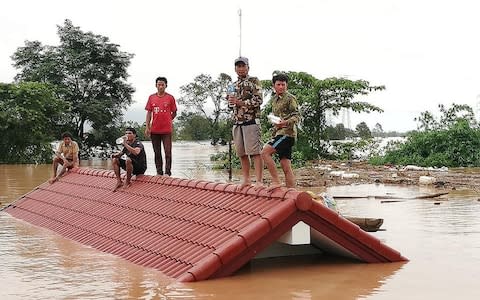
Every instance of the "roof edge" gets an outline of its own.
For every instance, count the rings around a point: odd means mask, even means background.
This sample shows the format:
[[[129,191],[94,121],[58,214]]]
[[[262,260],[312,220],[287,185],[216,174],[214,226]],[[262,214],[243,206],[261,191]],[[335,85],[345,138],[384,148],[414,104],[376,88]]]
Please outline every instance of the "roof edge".
[[[230,183],[211,182],[207,181],[192,179],[179,178],[167,176],[149,175],[137,175],[131,180],[136,181],[156,184],[160,184],[176,186],[187,187],[194,189],[199,189],[239,194],[250,195],[257,197],[289,199],[297,199],[301,194],[298,204],[298,208],[302,210],[308,209],[309,205],[308,203],[312,198],[304,192],[300,192],[293,188],[281,188],[270,190],[266,187],[256,188],[252,186],[244,187],[238,191],[238,184]],[[77,173],[83,175],[98,176],[110,178],[115,178],[115,174],[113,170],[103,169],[98,169],[87,167],[80,167],[71,169],[71,172]]]

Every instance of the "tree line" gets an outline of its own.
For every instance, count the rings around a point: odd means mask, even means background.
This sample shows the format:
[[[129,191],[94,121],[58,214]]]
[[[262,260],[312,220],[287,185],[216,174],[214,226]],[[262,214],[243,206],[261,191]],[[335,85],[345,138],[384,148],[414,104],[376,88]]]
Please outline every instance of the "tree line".
[[[415,165],[430,167],[476,167],[480,166],[480,128],[475,116],[473,109],[469,106],[464,104],[457,104],[453,103],[449,108],[440,103],[438,106],[440,114],[438,118],[430,111],[422,112],[419,117],[415,118],[418,123],[418,129],[409,133],[405,142],[398,142],[388,145],[385,153],[381,155],[374,155],[369,159],[369,163],[376,164]]]
[[[59,138],[60,132],[69,131],[81,145],[83,154],[92,146],[112,145],[127,124],[123,120],[122,111],[132,103],[133,86],[128,83],[128,68],[134,55],[120,50],[120,46],[111,42],[108,37],[83,31],[67,19],[63,24],[56,27],[60,42],[58,46],[44,45],[39,41],[27,41],[12,54],[13,66],[19,70],[13,83],[4,83],[0,85],[1,103],[1,128],[13,134],[1,145],[0,162],[46,162],[50,156],[50,142]],[[290,77],[290,89],[298,98],[304,112],[302,125],[310,134],[299,142],[299,151],[306,151],[309,158],[314,153],[325,153],[326,125],[326,110],[338,115],[341,108],[347,108],[357,112],[382,110],[366,102],[354,101],[355,96],[366,95],[371,91],[382,90],[384,86],[372,86],[364,80],[353,81],[342,78],[318,79],[309,74],[300,72],[287,72]],[[221,74],[215,79],[208,75],[203,74],[194,78],[193,82],[182,86],[179,101],[186,108],[179,117],[177,123],[179,139],[209,139],[215,144],[230,139],[229,113],[224,100],[227,86],[233,79],[226,74]],[[268,79],[263,82],[266,95],[272,91]],[[144,124],[128,124],[138,127],[141,134]],[[213,110],[207,110],[209,100]],[[87,125],[92,129],[85,133]],[[265,111],[270,109],[267,104]]]
[[[143,134],[145,124],[124,121],[122,113],[132,102],[133,87],[128,81],[128,68],[134,55],[120,50],[120,46],[111,42],[107,37],[83,31],[69,20],[65,20],[64,24],[56,27],[60,42],[57,46],[44,45],[38,41],[26,41],[24,46],[18,48],[11,57],[14,65],[19,71],[13,83],[0,83],[0,127],[5,136],[0,143],[0,163],[41,163],[51,160],[51,142],[58,139],[62,131],[70,131],[81,146],[82,155],[88,156],[88,149],[92,147],[113,145],[116,138],[122,134],[125,126],[135,127],[140,139],[144,139]],[[352,157],[332,153],[332,140],[358,137],[367,140],[376,136],[387,136],[378,122],[371,130],[364,121],[358,124],[354,130],[347,128],[342,124],[331,125],[328,121],[329,116],[337,116],[345,109],[355,112],[384,112],[381,108],[364,101],[370,93],[385,90],[385,85],[371,85],[368,81],[334,77],[321,80],[305,72],[285,71],[289,78],[289,91],[297,97],[302,116],[298,140],[295,147],[294,159],[311,160],[322,158],[339,158]],[[175,123],[175,139],[192,140],[209,140],[214,144],[228,142],[231,138],[230,112],[225,99],[227,87],[233,80],[229,75],[222,73],[215,78],[206,74],[197,75],[192,82],[181,86],[178,101],[183,108]],[[479,130],[472,122],[474,112],[466,105],[455,105],[449,109],[439,106],[444,119],[437,121],[431,112],[423,112],[417,120],[420,124],[418,130],[408,134],[412,144],[426,138],[422,135],[454,130],[459,134],[467,134],[468,129]],[[265,103],[262,112],[262,124],[269,124],[266,117],[272,110],[268,100],[272,94],[271,79],[262,80]],[[389,152],[391,156],[376,157],[376,162],[412,162],[416,160],[394,160],[400,152]],[[415,158],[425,164],[430,164],[434,161],[447,161],[445,154],[437,159],[419,159],[424,157],[421,152]],[[473,158],[456,164],[478,165],[478,160]],[[269,138],[268,126],[263,126],[264,141]],[[471,132],[470,136],[464,137],[472,146],[477,144],[471,141],[475,135]],[[406,156],[412,149],[403,148]],[[444,147],[430,151],[446,151]],[[450,149],[452,156],[459,151]],[[92,129],[85,133],[87,125]],[[436,140],[446,137],[439,135]],[[417,148],[426,148],[418,144]],[[466,147],[461,153],[472,147]],[[349,148],[362,146],[354,145]]]

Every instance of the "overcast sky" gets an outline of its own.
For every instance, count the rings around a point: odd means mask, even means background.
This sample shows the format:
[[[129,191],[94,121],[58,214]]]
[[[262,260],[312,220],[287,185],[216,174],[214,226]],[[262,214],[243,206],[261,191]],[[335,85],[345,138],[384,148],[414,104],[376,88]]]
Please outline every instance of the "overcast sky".
[[[69,19],[83,30],[106,36],[123,51],[135,54],[129,69],[129,82],[135,87],[134,102],[126,116],[140,123],[144,121],[144,106],[149,95],[155,92],[154,80],[158,75],[167,76],[169,83],[167,91],[179,98],[179,87],[192,81],[194,77],[202,73],[216,77],[222,72],[235,76],[233,62],[239,53],[239,23],[238,10],[242,9],[242,54],[250,59],[250,74],[263,79],[270,79],[272,71],[277,70],[307,72],[320,79],[331,77],[343,77],[368,80],[372,85],[386,85],[386,91],[377,92],[366,98],[359,98],[381,107],[386,112],[364,115],[350,114],[351,128],[363,120],[371,127],[380,122],[385,131],[404,131],[417,128],[413,119],[426,110],[436,113],[438,104],[467,104],[476,110],[480,99],[480,2],[473,0],[361,0],[273,1],[181,0],[161,1],[85,0],[81,1],[49,0],[11,0],[3,2],[0,12],[0,82],[12,82],[17,71],[12,66],[11,56],[17,48],[24,45],[25,40],[39,40],[45,45],[58,45],[57,25],[63,25],[64,19]]]

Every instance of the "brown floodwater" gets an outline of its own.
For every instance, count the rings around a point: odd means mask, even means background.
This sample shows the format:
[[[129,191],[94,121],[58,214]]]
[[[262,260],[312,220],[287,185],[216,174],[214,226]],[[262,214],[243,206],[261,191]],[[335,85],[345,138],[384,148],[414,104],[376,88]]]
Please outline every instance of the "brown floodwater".
[[[480,292],[477,286],[480,263],[480,195],[470,190],[451,191],[447,198],[414,200],[415,196],[438,192],[434,187],[372,185],[334,186],[328,189],[329,195],[351,197],[342,199],[337,198],[337,204],[341,213],[347,216],[384,218],[383,230],[372,234],[411,260],[405,263],[365,264],[338,258],[311,256],[255,260],[230,277],[194,283],[178,283],[155,270],[138,266],[120,258],[64,238],[48,230],[33,226],[0,211],[0,299],[480,299]],[[174,143],[173,176],[227,182],[229,174],[212,170],[209,155],[218,150],[207,143]],[[52,173],[50,165],[0,165],[0,208],[5,206],[47,180]],[[81,166],[111,168],[108,160],[81,161]],[[146,143],[148,161],[153,164],[151,146]],[[147,174],[153,174],[155,168],[150,163]],[[238,180],[238,174],[234,174],[234,181]],[[309,188],[315,192],[323,189]]]

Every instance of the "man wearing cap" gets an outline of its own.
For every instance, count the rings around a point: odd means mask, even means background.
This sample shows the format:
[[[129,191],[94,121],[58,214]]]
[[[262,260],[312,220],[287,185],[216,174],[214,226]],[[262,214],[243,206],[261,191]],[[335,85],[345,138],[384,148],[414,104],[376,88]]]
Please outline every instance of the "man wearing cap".
[[[262,148],[261,137],[260,114],[260,107],[262,103],[262,94],[260,81],[255,77],[249,76],[249,62],[247,57],[239,57],[234,61],[235,71],[238,76],[238,80],[234,83],[235,89],[235,93],[228,96],[229,105],[233,107],[233,119],[234,123],[232,131],[233,139],[237,154],[240,158],[241,164],[243,181],[239,189],[251,185],[250,174],[250,161],[249,157],[253,159],[255,171],[256,181],[255,187],[259,187],[263,185],[263,162],[260,155]]]

